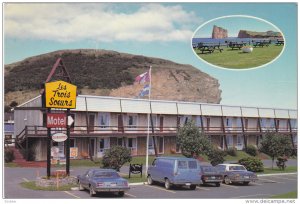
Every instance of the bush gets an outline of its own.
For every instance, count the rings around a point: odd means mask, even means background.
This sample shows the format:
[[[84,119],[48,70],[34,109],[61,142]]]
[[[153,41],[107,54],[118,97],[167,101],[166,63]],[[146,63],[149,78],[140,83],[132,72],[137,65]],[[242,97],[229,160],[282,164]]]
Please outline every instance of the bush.
[[[212,166],[215,166],[224,162],[225,160],[225,158],[224,158],[227,154],[226,152],[218,149],[214,149],[210,151],[207,156],[208,156],[209,161],[211,162]]]
[[[228,155],[233,156],[233,157],[237,156],[237,149],[233,147],[232,148],[228,148],[228,150],[226,151]]]
[[[258,152],[256,147],[252,145],[248,145],[245,149],[245,152],[250,155],[254,157],[258,155]]]
[[[119,146],[114,146],[110,149],[105,151],[102,161],[102,164],[104,168],[111,168],[116,170],[119,171],[122,166],[127,162],[130,162],[132,158],[131,155],[131,151],[125,147]]]
[[[28,149],[28,156],[28,161],[35,161],[35,151],[32,149]],[[27,150],[26,149],[22,149],[21,152],[22,155],[25,160],[27,159],[26,157],[27,155]]]
[[[241,159],[237,162],[240,164],[244,166],[245,166],[245,167],[248,171],[257,172],[262,172],[264,171],[264,167],[262,162],[261,159],[253,157],[248,157],[246,158]]]
[[[7,163],[12,162],[15,158],[14,153],[12,149],[5,149],[5,156],[4,154],[5,159],[5,163]]]

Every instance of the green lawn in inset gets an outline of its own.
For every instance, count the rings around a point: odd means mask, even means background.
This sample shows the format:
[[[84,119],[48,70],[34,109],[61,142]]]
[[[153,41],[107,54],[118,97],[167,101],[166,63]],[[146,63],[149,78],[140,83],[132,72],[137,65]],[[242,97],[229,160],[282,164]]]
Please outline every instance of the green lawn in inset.
[[[194,50],[199,57],[211,64],[225,68],[241,69],[252,68],[260,66],[270,62],[278,56],[281,52],[283,48],[283,46],[269,45],[271,46],[265,47],[257,47],[252,49],[254,50],[250,53],[244,53],[240,50],[234,49],[233,51],[230,47],[222,46],[223,50],[224,51],[220,52],[216,50],[212,53],[207,53],[201,54],[201,51],[198,49],[194,49]]]

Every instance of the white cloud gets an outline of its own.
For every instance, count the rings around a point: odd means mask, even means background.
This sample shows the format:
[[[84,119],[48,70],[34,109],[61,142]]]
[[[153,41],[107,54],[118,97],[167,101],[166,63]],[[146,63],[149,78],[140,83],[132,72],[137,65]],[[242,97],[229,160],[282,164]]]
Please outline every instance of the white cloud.
[[[27,3],[19,4],[6,3],[4,9],[4,31],[5,37],[43,39],[65,42],[69,42],[81,40],[112,41],[144,41],[148,42],[155,41],[181,41],[190,40],[194,31],[190,29],[200,24],[201,20],[195,13],[184,10],[180,5],[174,5],[168,6],[160,4],[140,4],[140,8],[134,11],[130,11],[130,5],[128,5],[124,11],[120,11],[122,7],[105,3],[91,4],[70,4],[58,4],[31,4]]]

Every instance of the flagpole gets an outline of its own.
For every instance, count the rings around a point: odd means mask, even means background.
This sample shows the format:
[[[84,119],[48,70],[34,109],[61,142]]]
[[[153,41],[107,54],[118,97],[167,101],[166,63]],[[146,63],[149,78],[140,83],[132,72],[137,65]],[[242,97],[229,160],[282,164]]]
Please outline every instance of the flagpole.
[[[146,147],[146,168],[145,175],[147,179],[148,166],[149,158],[149,143],[150,127],[150,111],[148,114],[148,123],[147,132]],[[152,66],[150,66],[149,73],[150,82],[149,89],[149,105],[150,107],[151,92],[152,80],[152,76],[151,74],[152,70]]]

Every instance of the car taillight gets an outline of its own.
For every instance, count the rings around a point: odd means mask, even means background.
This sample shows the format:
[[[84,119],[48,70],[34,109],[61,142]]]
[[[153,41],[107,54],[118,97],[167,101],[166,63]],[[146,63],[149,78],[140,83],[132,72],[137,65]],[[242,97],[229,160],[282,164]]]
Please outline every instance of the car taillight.
[[[104,183],[102,182],[98,182],[97,185],[97,187],[103,187],[104,185]]]
[[[128,183],[129,182],[125,181],[123,183],[124,186],[128,187]]]

